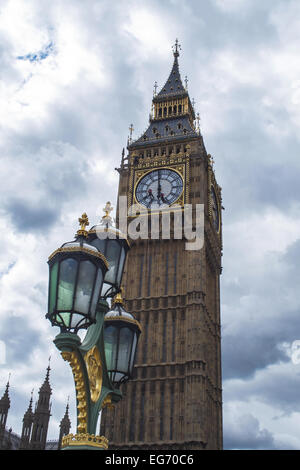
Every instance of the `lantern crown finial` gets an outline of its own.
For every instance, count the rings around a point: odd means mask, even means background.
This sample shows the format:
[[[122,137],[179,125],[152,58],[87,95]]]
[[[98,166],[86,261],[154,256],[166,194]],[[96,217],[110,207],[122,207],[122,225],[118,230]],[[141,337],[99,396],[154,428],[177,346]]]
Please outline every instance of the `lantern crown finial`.
[[[80,225],[80,229],[77,231],[77,235],[86,237],[88,236],[88,232],[87,232],[86,228],[89,224],[89,222],[88,217],[86,213],[83,213],[81,217],[79,217],[78,221]]]
[[[108,201],[103,209],[103,210],[105,214],[102,218],[102,222],[107,223],[105,224],[110,224],[112,223],[112,219],[110,215],[110,212],[114,211],[110,201]]]
[[[115,304],[119,304],[124,305],[123,297],[124,289],[123,287],[120,287],[120,290],[115,296],[112,303]]]

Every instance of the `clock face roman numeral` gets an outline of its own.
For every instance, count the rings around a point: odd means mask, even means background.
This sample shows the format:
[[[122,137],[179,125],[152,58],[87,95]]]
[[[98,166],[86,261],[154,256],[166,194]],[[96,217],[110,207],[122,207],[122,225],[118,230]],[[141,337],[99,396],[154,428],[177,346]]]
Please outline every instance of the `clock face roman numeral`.
[[[183,190],[183,180],[177,172],[170,169],[161,169],[157,170],[154,170],[146,174],[139,182],[136,188],[136,199],[139,203],[144,205],[149,208],[164,205],[162,204],[170,205],[174,203],[180,196]]]

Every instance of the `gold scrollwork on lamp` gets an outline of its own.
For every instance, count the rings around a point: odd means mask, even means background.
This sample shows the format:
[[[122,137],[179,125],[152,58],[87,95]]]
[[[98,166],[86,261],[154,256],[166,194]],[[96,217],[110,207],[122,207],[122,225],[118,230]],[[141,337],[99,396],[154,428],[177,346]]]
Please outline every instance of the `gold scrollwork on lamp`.
[[[102,369],[102,365],[99,351],[97,346],[93,346],[85,355],[85,361],[87,369],[89,381],[91,401],[95,402],[99,399],[102,387],[102,378],[103,374]]]
[[[93,447],[106,450],[108,449],[108,439],[103,436],[96,436],[92,434],[84,433],[77,434],[68,434],[62,438],[62,448],[76,446],[76,447],[80,446],[84,446]]]
[[[77,431],[78,433],[87,432],[87,400],[85,388],[83,371],[78,357],[76,351],[62,351],[61,354],[64,360],[70,363],[74,378],[77,400],[78,418]]]

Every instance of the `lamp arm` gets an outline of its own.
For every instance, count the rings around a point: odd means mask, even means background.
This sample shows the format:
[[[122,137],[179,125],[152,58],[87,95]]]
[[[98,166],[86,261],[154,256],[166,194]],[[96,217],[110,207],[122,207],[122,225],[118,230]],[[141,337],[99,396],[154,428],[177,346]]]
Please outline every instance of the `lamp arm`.
[[[79,337],[72,333],[60,333],[54,340],[55,345],[59,349],[64,360],[68,361],[72,369],[75,385],[77,401],[77,433],[83,432],[96,435],[96,430],[99,413],[101,409],[108,405],[112,405],[118,402],[122,397],[121,392],[113,387],[108,375],[105,356],[103,332],[104,322],[104,315],[110,309],[106,301],[100,301],[98,307],[96,315],[96,322],[89,327],[82,343]]]

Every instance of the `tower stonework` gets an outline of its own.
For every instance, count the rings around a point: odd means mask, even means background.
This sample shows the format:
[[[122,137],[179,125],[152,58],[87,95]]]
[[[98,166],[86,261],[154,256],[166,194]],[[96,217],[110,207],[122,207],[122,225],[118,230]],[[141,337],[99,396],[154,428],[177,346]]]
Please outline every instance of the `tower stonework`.
[[[7,420],[8,412],[10,407],[9,386],[9,382],[8,380],[5,391],[1,399],[0,400],[0,449],[6,448],[7,444],[5,441],[5,429]]]
[[[51,414],[51,407],[50,400],[52,392],[49,380],[50,366],[48,366],[46,376],[44,382],[39,390],[39,396],[37,404],[35,410],[33,418],[31,439],[30,442],[30,450],[45,450],[47,438],[48,429],[49,421]]]
[[[34,420],[34,416],[32,408],[33,398],[31,394],[31,397],[28,408],[24,415],[23,420],[22,432],[21,436],[20,445],[20,450],[28,450],[30,447],[30,441],[33,422]]]
[[[142,331],[137,352],[134,378],[122,387],[124,398],[114,409],[103,409],[100,432],[109,439],[109,449],[172,450],[222,449],[221,339],[220,334],[220,281],[222,248],[221,189],[216,182],[212,158],[206,151],[195,113],[186,87],[182,84],[178,63],[179,52],[177,41],[174,50],[174,61],[169,78],[160,92],[154,94],[149,126],[145,133],[135,141],[129,140],[127,158],[123,152],[119,175],[119,196],[127,196],[128,209],[133,204],[140,208],[140,220],[144,217],[150,222],[147,210],[158,211],[164,207],[165,212],[170,212],[171,227],[169,239],[163,239],[160,225],[159,236],[139,238],[132,237],[122,282],[127,309],[133,313],[142,325]],[[186,240],[175,235],[176,216],[182,216],[187,203],[193,207],[193,229],[196,223],[195,214],[196,203],[204,206],[204,243],[201,249],[187,249]],[[135,220],[129,213],[128,222]]]

